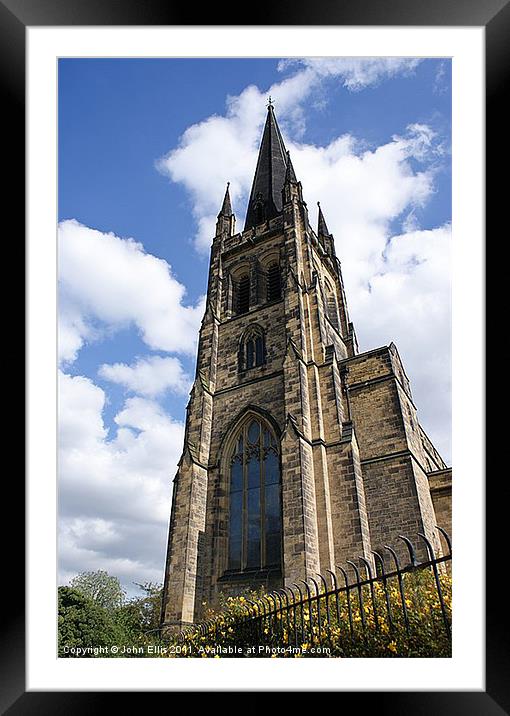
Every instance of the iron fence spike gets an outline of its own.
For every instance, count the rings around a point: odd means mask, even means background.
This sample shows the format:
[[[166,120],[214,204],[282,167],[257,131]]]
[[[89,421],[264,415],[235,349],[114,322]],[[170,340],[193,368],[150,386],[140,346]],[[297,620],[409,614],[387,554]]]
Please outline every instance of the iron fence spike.
[[[439,531],[444,537],[448,547],[449,553],[447,556],[450,557],[452,556],[452,547],[450,535],[442,528],[437,525],[436,524],[436,529],[440,530]]]
[[[398,538],[404,541],[408,550],[411,564],[414,569],[418,564],[418,560],[417,560],[414,547],[411,541],[406,537],[402,535],[398,535]]]

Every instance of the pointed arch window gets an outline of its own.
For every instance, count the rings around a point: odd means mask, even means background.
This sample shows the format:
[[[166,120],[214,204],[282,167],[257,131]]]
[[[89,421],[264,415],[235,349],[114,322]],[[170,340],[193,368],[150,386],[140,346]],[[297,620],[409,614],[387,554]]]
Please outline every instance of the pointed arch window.
[[[281,299],[281,273],[279,264],[275,261],[269,265],[267,272],[267,301],[273,301]]]
[[[250,307],[250,278],[248,273],[241,276],[237,285],[236,308],[236,314],[242,314],[248,312]]]
[[[240,342],[239,355],[239,370],[244,371],[262,365],[266,362],[265,337],[264,332],[260,326],[250,326],[244,334]]]
[[[281,522],[281,478],[279,454],[275,434],[266,422],[256,417],[253,417],[245,423],[236,436],[234,449],[230,461],[230,493],[228,570],[238,572],[281,567]]]

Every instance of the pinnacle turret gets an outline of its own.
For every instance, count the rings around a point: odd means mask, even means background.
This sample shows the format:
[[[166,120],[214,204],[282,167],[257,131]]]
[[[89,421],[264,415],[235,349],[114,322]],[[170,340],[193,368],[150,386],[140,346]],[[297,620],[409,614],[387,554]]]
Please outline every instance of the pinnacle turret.
[[[319,237],[330,237],[331,235],[329,231],[319,202],[317,202],[319,210],[318,219],[318,233],[317,231]]]
[[[285,183],[297,182],[296,174],[295,173],[290,156],[290,152],[287,150],[287,165],[285,177]]]
[[[225,217],[231,217],[233,214],[230,196],[229,192],[229,188],[230,182],[227,182],[227,186],[222,206],[218,217],[224,216]]]

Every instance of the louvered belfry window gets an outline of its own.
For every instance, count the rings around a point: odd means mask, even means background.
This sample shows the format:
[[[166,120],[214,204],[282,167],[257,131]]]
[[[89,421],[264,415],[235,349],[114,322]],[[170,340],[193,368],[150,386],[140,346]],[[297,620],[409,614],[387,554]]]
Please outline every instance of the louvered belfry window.
[[[248,571],[281,566],[281,483],[278,445],[274,433],[264,421],[254,417],[241,428],[236,438],[233,453],[230,462],[230,497],[228,570],[237,572]]]
[[[237,313],[242,314],[248,312],[250,305],[250,279],[248,274],[244,274],[240,279],[237,288]]]
[[[270,301],[279,300],[281,297],[281,276],[279,264],[275,262],[270,265],[267,272],[267,300]]]

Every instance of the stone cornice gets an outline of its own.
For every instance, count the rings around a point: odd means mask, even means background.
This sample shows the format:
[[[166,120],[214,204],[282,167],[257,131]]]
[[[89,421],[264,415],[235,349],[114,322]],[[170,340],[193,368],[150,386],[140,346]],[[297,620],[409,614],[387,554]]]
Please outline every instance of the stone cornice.
[[[227,259],[246,250],[246,248],[264,243],[269,240],[274,238],[279,235],[283,234],[283,226],[278,226],[269,229],[266,231],[258,235],[248,234],[246,237],[242,238],[240,243],[224,251],[221,255],[221,259]]]
[[[283,376],[284,370],[278,370],[266,375],[262,375],[235,385],[220,389],[216,390],[212,395],[216,396],[240,389],[248,385],[280,376]]]

